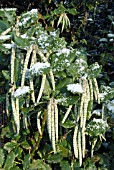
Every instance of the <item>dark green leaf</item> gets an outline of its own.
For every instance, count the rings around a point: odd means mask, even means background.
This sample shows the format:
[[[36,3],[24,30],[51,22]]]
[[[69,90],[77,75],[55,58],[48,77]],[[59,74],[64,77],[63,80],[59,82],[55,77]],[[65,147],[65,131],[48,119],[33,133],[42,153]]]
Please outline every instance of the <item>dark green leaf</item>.
[[[4,31],[10,27],[9,23],[5,20],[3,21],[4,20],[0,20],[0,28],[1,32]]]
[[[43,162],[44,161],[39,159],[37,160],[33,160],[32,164],[31,162],[29,169],[30,167],[30,170],[52,170],[50,166],[47,164]]]
[[[29,169],[30,163],[30,158],[31,160],[30,156],[31,157],[28,153],[27,155],[25,155],[23,162],[23,170],[25,170]]]
[[[5,70],[2,70],[2,73],[6,80],[10,80],[10,76],[9,71]]]
[[[61,80],[60,80],[58,84],[56,85],[56,89],[60,89],[65,86],[73,82],[73,79],[71,78],[65,78]]]
[[[18,143],[16,142],[8,142],[4,145],[4,149],[8,151],[9,152],[16,148],[18,145]]]
[[[58,104],[63,106],[67,106],[72,105],[77,103],[79,99],[79,96],[68,96],[70,97],[65,97],[58,99]]]
[[[61,154],[57,153],[58,154],[49,155],[47,160],[49,164],[50,163],[59,163],[63,158]]]
[[[75,122],[71,121],[67,121],[61,125],[65,128],[71,128],[75,126],[76,125]]]
[[[26,140],[22,142],[21,145],[24,149],[30,150],[31,148],[30,144],[29,144]]]
[[[67,148],[59,144],[57,145],[60,151],[62,156],[64,157],[68,157],[69,151]]]
[[[69,9],[71,8],[67,9],[67,12],[73,15],[76,15],[78,13],[75,8],[73,8]]]
[[[69,163],[67,162],[69,161],[62,161],[60,162],[61,170],[71,170],[71,167]]]
[[[10,170],[22,170],[17,166],[12,166],[14,167],[10,168]]]
[[[13,168],[15,157],[15,155],[13,151],[11,152],[7,155],[6,161],[4,166],[4,170],[9,170],[12,166]]]

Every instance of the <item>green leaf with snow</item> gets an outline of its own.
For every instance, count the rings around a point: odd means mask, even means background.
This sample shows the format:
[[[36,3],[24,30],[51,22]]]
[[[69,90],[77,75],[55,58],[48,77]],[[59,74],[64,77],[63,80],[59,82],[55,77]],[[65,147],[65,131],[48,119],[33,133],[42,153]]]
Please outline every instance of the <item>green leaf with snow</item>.
[[[72,105],[77,103],[79,99],[79,96],[72,96],[68,95],[70,96],[68,97],[57,98],[58,105],[67,106]]]
[[[97,62],[89,66],[88,73],[88,77],[93,78],[97,78],[101,72],[102,66],[100,66]]]

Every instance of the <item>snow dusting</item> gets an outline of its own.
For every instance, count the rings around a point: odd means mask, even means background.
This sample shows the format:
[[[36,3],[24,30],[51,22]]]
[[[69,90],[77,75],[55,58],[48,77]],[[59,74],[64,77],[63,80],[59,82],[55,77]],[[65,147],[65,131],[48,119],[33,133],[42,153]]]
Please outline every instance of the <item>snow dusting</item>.
[[[81,85],[77,83],[75,84],[71,84],[67,85],[67,90],[75,94],[76,93],[83,93],[83,90]]]
[[[29,86],[22,86],[24,87],[19,87],[14,93],[13,95],[15,99],[16,98],[22,96],[29,92],[30,92],[30,90]]]
[[[16,45],[12,44],[3,44],[3,45],[5,48],[10,49]]]
[[[42,63],[38,62],[34,64],[30,69],[30,71],[32,75],[37,74],[42,74],[43,73],[43,69],[50,68],[50,64],[48,63]]]
[[[0,40],[7,40],[11,38],[11,35],[3,35],[5,36],[0,36]]]
[[[62,54],[66,54],[68,56],[70,54],[71,50],[66,48],[62,48],[64,49],[58,51],[56,54],[58,56],[60,56]]]

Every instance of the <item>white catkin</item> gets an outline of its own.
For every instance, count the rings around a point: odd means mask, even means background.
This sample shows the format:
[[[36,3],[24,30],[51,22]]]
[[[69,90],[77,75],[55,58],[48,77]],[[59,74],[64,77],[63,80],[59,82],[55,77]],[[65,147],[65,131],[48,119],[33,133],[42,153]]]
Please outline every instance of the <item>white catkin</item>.
[[[89,101],[90,99],[89,86],[87,81],[86,80],[85,91],[85,95],[84,104],[83,117],[83,127],[84,129],[86,125],[87,113],[88,109],[87,111]]]
[[[16,105],[15,103],[16,109],[16,122],[17,130],[17,134],[19,134],[20,128],[20,124],[19,111],[19,100],[20,99],[16,98],[16,103],[15,101]]]
[[[14,82],[14,69],[15,55],[15,50],[16,49],[12,48],[11,55],[11,84],[15,83]]]
[[[99,105],[100,103],[100,98],[98,85],[96,78],[93,79],[93,80],[95,88],[94,91],[95,92],[97,97],[96,98],[98,102]]]
[[[93,86],[92,81],[93,80],[89,79],[89,83],[90,93],[90,100],[93,101]]]
[[[47,128],[49,136],[50,142],[52,138],[51,125],[52,127],[52,111],[51,110],[52,100],[51,98],[47,106]]]
[[[88,104],[90,100],[90,91],[88,81],[86,83],[86,93],[85,91],[86,95],[85,93],[86,98],[85,96],[84,107],[84,115],[83,126],[85,129],[86,124],[86,120],[88,115],[87,116],[88,110]],[[90,114],[90,113],[89,112],[89,114]]]
[[[36,46],[34,44],[33,49],[31,62],[31,66],[29,67],[31,67],[37,62],[36,51]]]
[[[104,121],[104,115],[105,105],[106,104],[102,103],[102,112],[101,117]]]
[[[69,106],[66,112],[62,121],[62,123],[64,123],[68,116],[71,110],[73,105],[69,105]]]
[[[58,109],[56,100],[54,100],[54,104],[55,116],[55,131],[56,141],[58,141]]]
[[[6,111],[8,118],[9,116],[9,107],[10,105],[9,100],[9,96],[7,92],[6,95]]]
[[[87,80],[83,79],[85,80],[82,80],[83,88],[83,93],[81,97],[80,109],[79,113],[80,117],[80,127],[84,126],[83,125],[84,115],[84,106],[86,98],[86,88]]]
[[[52,129],[51,128],[52,132],[51,130],[52,136],[52,141],[51,139],[52,145],[52,147],[54,151],[55,154],[56,152],[55,139],[55,122],[54,109],[54,103],[52,103],[51,108],[52,116],[51,120],[52,119],[51,125]]]
[[[52,87],[55,92],[55,83],[54,76],[52,70],[50,70],[50,75],[52,86]]]
[[[37,100],[37,102],[38,104],[42,96],[45,84],[46,79],[46,75],[44,73],[42,76],[42,80],[40,89]]]
[[[87,81],[89,82],[89,86],[90,96],[90,109],[88,111],[88,118],[92,117],[91,116],[91,112],[93,105],[93,87],[92,80],[90,79]]]
[[[16,126],[17,132],[18,135],[20,127],[19,115],[17,114],[16,105],[15,101],[13,97],[11,97],[11,103],[12,109],[14,120]]]
[[[24,66],[22,76],[21,83],[21,87],[23,87],[25,82],[25,77],[26,73],[29,60],[31,52],[32,52],[32,45],[29,50],[27,52],[26,57],[24,62]]]
[[[77,139],[78,129],[78,125],[76,125],[74,129],[73,140],[73,145],[75,158],[79,159],[78,158],[78,146]]]
[[[30,88],[32,92],[31,93],[31,98],[34,104],[35,104],[35,96],[34,87],[33,78],[30,78]],[[36,53],[36,47],[35,49],[36,46],[34,44],[33,49],[31,63],[30,67],[31,67],[37,62]]]
[[[27,116],[24,112],[23,114],[23,127],[27,129],[27,125],[28,127],[27,122]]]
[[[81,167],[82,163],[82,151],[81,142],[82,144],[81,137],[81,133],[82,132],[78,131],[78,145],[79,157],[79,164]]]
[[[83,93],[81,97],[80,107],[79,111],[80,123],[80,127],[84,126],[83,125],[83,116],[84,106],[84,102],[85,94]]]
[[[85,132],[85,128],[82,128],[82,154],[84,159],[85,157],[85,153],[86,145]]]
[[[37,50],[37,51],[43,61],[47,63],[48,62],[47,59],[42,52],[38,49]]]
[[[42,133],[41,129],[40,118],[41,112],[40,110],[37,114],[37,126],[40,136]]]
[[[33,78],[30,78],[30,90],[32,91],[31,94],[31,98],[34,104],[35,104],[35,98],[34,87]]]
[[[92,144],[91,151],[91,157],[93,157],[94,148],[97,142],[97,139],[95,139]]]

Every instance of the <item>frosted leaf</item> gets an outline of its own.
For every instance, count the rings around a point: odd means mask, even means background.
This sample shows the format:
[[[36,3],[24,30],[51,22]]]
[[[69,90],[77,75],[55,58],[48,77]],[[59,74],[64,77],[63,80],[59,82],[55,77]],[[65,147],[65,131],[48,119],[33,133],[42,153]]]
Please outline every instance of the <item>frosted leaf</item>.
[[[95,63],[93,68],[92,69],[92,70],[96,70],[100,68],[100,65],[97,63]]]
[[[60,56],[62,54],[66,54],[67,57],[70,53],[71,51],[72,50],[65,48],[62,49],[57,51],[59,52],[56,53],[57,56]]]
[[[108,42],[107,38],[102,38],[98,41],[101,42]]]
[[[14,97],[15,98],[25,95],[25,94],[30,92],[30,90],[29,86],[22,86],[24,87],[19,87],[14,93],[13,95]]]
[[[44,69],[49,68],[50,68],[50,64],[48,63],[42,63],[38,62],[34,64],[30,69],[31,70],[29,70],[32,75],[42,74],[44,70]]]
[[[5,36],[0,36],[0,40],[7,40],[11,38],[11,35],[3,35]]]
[[[36,9],[31,9],[33,10],[26,12],[28,13],[23,14],[22,16],[26,15],[37,14],[38,12],[38,10]]]
[[[114,34],[107,34],[107,37],[110,38],[114,38]]]
[[[83,90],[81,85],[77,83],[78,84],[71,84],[67,85],[67,90],[75,94],[76,93],[83,93]]]
[[[14,47],[14,44],[3,44],[4,47],[8,49],[12,49],[10,48]]]
[[[32,17],[27,17],[26,19],[25,17],[21,23],[20,21],[18,25],[21,26],[26,24],[31,18]]]
[[[108,127],[108,126],[107,122],[102,119],[98,119],[94,118],[87,126],[87,131],[90,136],[98,136],[103,134],[107,131]]]
[[[114,113],[114,98],[113,100],[108,102],[107,105],[107,109],[113,113]]]

